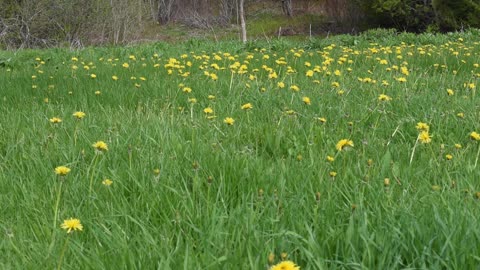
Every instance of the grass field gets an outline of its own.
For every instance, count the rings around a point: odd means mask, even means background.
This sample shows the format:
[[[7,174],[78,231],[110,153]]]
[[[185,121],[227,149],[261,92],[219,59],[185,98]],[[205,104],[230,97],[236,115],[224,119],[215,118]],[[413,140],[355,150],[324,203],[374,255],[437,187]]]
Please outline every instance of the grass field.
[[[284,260],[294,261],[302,269],[477,269],[480,262],[480,99],[477,93],[480,74],[480,39],[478,31],[441,35],[394,34],[383,29],[356,36],[344,36],[301,42],[278,40],[243,45],[237,42],[206,43],[193,40],[175,45],[159,43],[135,47],[89,48],[79,51],[60,49],[0,52],[0,229],[0,269],[265,269]]]

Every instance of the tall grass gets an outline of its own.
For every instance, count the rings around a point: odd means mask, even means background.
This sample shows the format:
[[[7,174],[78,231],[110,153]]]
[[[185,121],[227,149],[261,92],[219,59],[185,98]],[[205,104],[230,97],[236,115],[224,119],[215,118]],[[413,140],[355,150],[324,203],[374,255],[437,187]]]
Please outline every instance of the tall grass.
[[[155,44],[128,48],[89,48],[81,51],[51,50],[2,53],[5,64],[0,67],[0,193],[2,240],[0,244],[0,269],[51,269],[60,265],[67,269],[268,269],[270,252],[280,261],[282,252],[304,269],[475,269],[479,262],[479,142],[470,136],[472,132],[480,132],[479,98],[476,92],[480,70],[480,39],[471,33],[421,36],[383,34],[379,31],[362,36],[344,36],[302,43],[283,41],[247,44],[190,42],[182,45]],[[68,218],[79,218],[84,230],[68,234],[59,225]],[[430,143],[420,143],[416,126],[419,121],[429,125]],[[342,139],[352,140],[354,146],[338,151],[335,145]],[[64,165],[72,170],[64,177],[55,176],[54,168]],[[109,150],[99,154],[91,145],[104,140]],[[86,112],[85,119],[76,119],[72,114],[77,111]],[[226,116],[235,119],[233,126],[223,123]],[[105,178],[114,181],[109,187],[101,183]],[[241,105],[251,103],[254,108],[242,110]],[[52,117],[63,119],[61,123],[50,123]],[[59,191],[58,218],[54,220]],[[387,95],[391,100],[378,100],[381,94]],[[214,111],[210,114],[203,113],[207,106]]]

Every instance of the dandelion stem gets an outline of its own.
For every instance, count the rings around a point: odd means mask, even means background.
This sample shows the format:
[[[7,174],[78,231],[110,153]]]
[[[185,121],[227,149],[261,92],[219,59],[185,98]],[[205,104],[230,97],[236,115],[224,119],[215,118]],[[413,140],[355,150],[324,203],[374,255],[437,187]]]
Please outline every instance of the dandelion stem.
[[[68,243],[70,238],[70,235],[68,235],[61,252],[60,258],[58,264],[57,270],[60,270],[62,265],[63,259],[67,246]]]
[[[57,193],[57,197],[54,212],[53,228],[57,227],[56,226],[56,225],[58,214],[59,205],[61,197],[61,193],[63,182],[63,180],[60,180],[60,182],[59,187]]]
[[[415,151],[418,144],[418,141],[419,137],[417,137],[415,144],[413,148],[412,153],[411,155],[409,164],[411,165],[411,163],[412,163]]]
[[[474,167],[475,169],[477,166],[480,154],[480,143],[478,149],[475,162]]]

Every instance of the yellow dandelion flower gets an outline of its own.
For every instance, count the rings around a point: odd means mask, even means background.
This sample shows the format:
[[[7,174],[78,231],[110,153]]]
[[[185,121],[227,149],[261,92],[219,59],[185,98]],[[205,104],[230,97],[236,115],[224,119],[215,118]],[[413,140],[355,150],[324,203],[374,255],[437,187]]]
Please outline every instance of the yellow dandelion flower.
[[[448,160],[452,160],[453,159],[453,155],[449,154],[448,154],[444,157]]]
[[[185,93],[191,93],[192,91],[193,90],[189,87],[184,87],[182,91]]]
[[[416,129],[420,131],[427,131],[428,133],[429,129],[429,125],[425,123],[421,122],[418,122],[416,126]]]
[[[328,162],[332,162],[336,159],[333,157],[328,155],[326,159]]]
[[[101,141],[97,141],[97,142],[91,145],[97,150],[101,152],[106,151],[108,151],[108,146],[105,142]]]
[[[300,270],[300,267],[295,264],[294,262],[290,261],[283,261],[271,267],[270,270]]]
[[[286,87],[285,86],[285,83],[283,82],[278,82],[277,85],[277,87],[282,88]]]
[[[128,63],[124,63],[123,62],[122,67],[127,68],[129,67],[129,64]]]
[[[106,186],[109,186],[114,182],[110,179],[106,179],[102,181],[102,184]]]
[[[56,117],[52,117],[54,118],[49,119],[50,122],[55,124],[63,122],[62,121],[62,119]]]
[[[393,99],[387,95],[383,94],[380,94],[378,98],[379,101],[390,101]]]
[[[217,97],[213,95],[212,95],[208,95],[208,99],[211,100],[213,100]]]
[[[454,91],[451,89],[447,89],[447,95],[451,96],[454,95]]]
[[[295,91],[293,92],[297,92],[301,89],[296,85],[292,85],[290,88],[290,90]]]
[[[97,78],[97,75],[92,73],[92,74],[89,76],[93,79]]]
[[[206,108],[202,111],[206,114],[213,114],[213,112],[214,112],[212,108],[208,107]]]
[[[428,131],[423,131],[419,134],[418,139],[422,144],[430,143],[431,141],[431,137]]]
[[[308,77],[312,77],[314,75],[314,71],[313,70],[309,70],[306,72],[306,76]]]
[[[462,145],[457,143],[457,144],[454,145],[456,149],[461,149],[462,147]]]
[[[79,219],[73,218],[69,218],[71,219],[63,220],[65,221],[61,224],[61,228],[67,230],[67,233],[70,233],[74,231],[82,231],[83,229],[83,227]]]
[[[337,173],[338,172],[332,171],[328,173],[330,174],[329,175],[332,177],[336,177]]]
[[[320,117],[316,119],[323,124],[327,122],[327,119],[323,117]]]
[[[100,95],[101,93],[101,91],[97,91],[99,90],[95,91],[95,95]]]
[[[336,145],[336,149],[339,151],[341,151],[350,147],[353,147],[354,145],[352,140],[344,139],[340,140]]]
[[[253,105],[250,103],[245,103],[247,104],[243,104],[241,107],[242,110],[249,110],[253,108]]]
[[[113,75],[112,78],[112,80],[117,81],[118,80],[118,76]]]
[[[86,115],[85,113],[81,111],[76,111],[78,112],[73,113],[73,116],[78,119],[83,119]]]
[[[475,132],[471,132],[470,135],[470,137],[471,139],[476,141],[480,141],[480,134],[474,131]]]
[[[55,168],[55,174],[62,176],[64,176],[68,174],[71,170],[71,169],[65,166],[59,166]]]
[[[234,119],[230,117],[226,117],[224,120],[224,123],[228,125],[233,125],[235,121]]]
[[[310,98],[305,96],[305,97],[302,98],[302,101],[307,105],[311,105],[311,101]]]

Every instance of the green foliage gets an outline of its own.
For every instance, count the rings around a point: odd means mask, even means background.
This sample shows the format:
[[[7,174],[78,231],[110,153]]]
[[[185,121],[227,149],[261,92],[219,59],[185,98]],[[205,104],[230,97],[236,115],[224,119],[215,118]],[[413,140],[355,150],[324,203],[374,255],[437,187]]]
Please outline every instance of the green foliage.
[[[439,26],[442,30],[446,30],[448,31],[462,29],[470,27],[480,27],[480,0],[460,0],[456,1],[444,0],[433,0],[433,6],[436,12],[436,18]]]
[[[480,132],[479,61],[479,29],[445,35],[401,33],[392,30],[375,29],[357,36],[336,36],[301,44],[286,39],[248,43],[191,41],[181,44],[158,43],[135,47],[100,47],[74,51],[65,49],[0,51],[0,196],[1,214],[0,269],[55,269],[63,258],[63,269],[267,269],[269,252],[278,258],[283,251],[304,270],[325,269],[478,269],[480,205],[480,142],[470,137],[472,131]],[[84,230],[68,234],[58,226],[68,218],[80,218]],[[416,123],[428,123],[432,142],[419,144]],[[352,139],[354,147],[338,151],[336,145],[340,139]],[[110,149],[101,155],[91,145],[100,140],[105,141]],[[72,170],[66,177],[55,176],[54,169],[62,164]],[[80,120],[71,115],[77,111],[86,112],[86,117]],[[232,116],[236,121],[231,127],[222,121]],[[245,102],[254,104],[251,110],[240,109]],[[107,177],[114,182],[110,187],[102,183]],[[62,118],[60,123],[49,122],[54,117]],[[293,84],[301,89],[297,92],[289,89]],[[212,72],[219,76],[217,80],[211,79]],[[213,110],[212,114],[204,113],[207,107]],[[303,100],[309,96],[310,105]]]
[[[434,20],[434,12],[431,4],[431,0],[426,1],[410,0],[367,0],[358,2],[367,16],[367,17],[372,27],[385,27],[389,28],[393,27],[401,31],[412,31],[417,32],[424,31]]]

